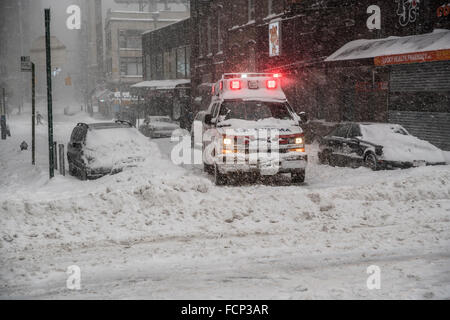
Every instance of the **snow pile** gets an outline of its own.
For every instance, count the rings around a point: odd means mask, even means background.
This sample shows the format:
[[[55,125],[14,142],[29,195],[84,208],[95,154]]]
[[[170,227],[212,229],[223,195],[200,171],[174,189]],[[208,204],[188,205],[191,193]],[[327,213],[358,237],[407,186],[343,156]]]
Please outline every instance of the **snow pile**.
[[[383,155],[385,160],[410,162],[417,161],[425,161],[431,163],[445,163],[446,161],[442,151],[428,142],[409,135],[407,131],[399,125],[391,124],[372,124],[368,125],[360,125],[363,140],[383,146]]]
[[[365,168],[334,168],[317,164],[317,146],[306,146],[310,159],[305,185],[297,186],[286,184],[283,176],[270,178],[255,185],[216,187],[210,177],[197,168],[175,166],[168,157],[162,156],[152,141],[140,141],[132,131],[128,133],[143,153],[150,152],[141,166],[127,168],[121,173],[92,181],[81,181],[72,177],[58,175],[50,181],[46,178],[48,160],[45,155],[47,127],[37,128],[38,166],[31,168],[29,153],[17,151],[18,144],[29,134],[29,118],[10,121],[13,137],[5,142],[0,151],[0,251],[0,297],[119,298],[279,298],[420,298],[427,297],[450,298],[450,283],[446,281],[449,269],[450,227],[450,166],[423,167],[414,169],[374,172]],[[373,264],[380,265],[383,273],[382,290],[366,290],[366,268]],[[66,289],[67,267],[75,264],[82,268],[82,290],[74,292]],[[67,141],[77,119],[64,118],[55,122],[55,137],[60,141]],[[118,142],[123,139],[115,133]]]
[[[153,154],[158,154],[157,146],[153,144],[135,128],[116,128],[114,129],[103,129],[89,130],[87,134],[84,155],[85,160],[91,168],[113,168],[122,164],[142,160]]]

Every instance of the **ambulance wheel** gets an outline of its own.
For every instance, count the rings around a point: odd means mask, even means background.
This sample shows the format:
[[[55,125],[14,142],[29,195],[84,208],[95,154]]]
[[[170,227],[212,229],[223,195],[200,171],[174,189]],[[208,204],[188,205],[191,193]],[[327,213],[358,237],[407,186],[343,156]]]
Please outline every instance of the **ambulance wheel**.
[[[301,170],[303,171],[296,172],[292,172],[291,175],[291,183],[295,184],[304,183],[305,179],[305,170]]]
[[[220,173],[220,172],[217,165],[215,165],[214,168],[214,179],[215,185],[220,186],[226,185],[227,183],[227,176],[224,174]]]
[[[214,174],[214,167],[215,166],[211,165],[204,164],[203,167],[204,172],[210,174]]]

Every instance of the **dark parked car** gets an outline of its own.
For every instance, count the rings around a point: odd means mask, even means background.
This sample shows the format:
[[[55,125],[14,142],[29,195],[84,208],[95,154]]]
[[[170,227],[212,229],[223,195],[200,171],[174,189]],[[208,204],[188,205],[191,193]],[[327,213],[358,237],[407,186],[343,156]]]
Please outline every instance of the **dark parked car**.
[[[140,125],[139,131],[144,135],[151,138],[167,138],[171,137],[173,132],[178,129],[180,129],[180,126],[172,121],[169,116],[148,116],[144,123],[141,127]]]
[[[319,158],[320,163],[335,166],[349,166],[353,167],[366,166],[374,170],[381,169],[406,168],[428,165],[436,165],[445,164],[444,156],[442,151],[428,142],[419,139],[409,134],[401,125],[382,123],[344,123],[339,125],[330,133],[321,139],[320,145]]]
[[[148,143],[147,139],[135,128],[129,123],[125,121],[117,121],[113,123],[96,123],[92,124],[80,123],[74,128],[68,146],[67,156],[69,165],[69,173],[74,176],[78,176],[81,180],[94,179],[110,174],[118,173],[126,167],[135,166],[137,162],[141,162],[144,158],[143,151]]]

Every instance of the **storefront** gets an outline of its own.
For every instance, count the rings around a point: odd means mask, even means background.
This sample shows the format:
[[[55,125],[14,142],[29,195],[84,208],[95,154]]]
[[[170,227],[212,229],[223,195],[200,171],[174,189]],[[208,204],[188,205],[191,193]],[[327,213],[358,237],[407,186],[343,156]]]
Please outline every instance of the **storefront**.
[[[346,66],[349,85],[343,87],[343,91],[351,90],[354,85],[354,92],[345,104],[342,120],[365,121],[387,121],[403,125],[410,133],[430,142],[443,149],[450,150],[450,87],[450,30],[438,30],[433,33],[403,37],[372,40],[361,40],[353,41],[345,45],[325,60],[333,68],[338,69]],[[366,69],[374,75],[366,74],[365,79],[361,80],[361,73],[357,76],[348,70],[360,71],[362,62],[366,63]],[[366,104],[361,104],[361,97],[370,93],[373,99],[367,99]],[[382,99],[376,99],[377,92],[386,92]],[[354,112],[346,113],[350,108]]]
[[[140,118],[144,118],[147,116],[168,116],[175,121],[179,121],[181,126],[185,128],[189,127],[188,122],[190,110],[190,90],[190,80],[182,79],[177,79],[175,80],[159,80],[145,81],[132,86],[131,91],[132,95],[138,96],[138,101],[135,105],[135,110],[137,110]]]

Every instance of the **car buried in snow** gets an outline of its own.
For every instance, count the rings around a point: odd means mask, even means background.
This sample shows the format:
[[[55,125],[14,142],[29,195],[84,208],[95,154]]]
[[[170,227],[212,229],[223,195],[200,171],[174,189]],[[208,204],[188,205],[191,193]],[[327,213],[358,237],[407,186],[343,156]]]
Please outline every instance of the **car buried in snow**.
[[[225,74],[212,88],[212,99],[209,107],[205,114],[201,116],[203,134],[202,147],[204,166],[205,171],[214,174],[215,185],[224,185],[231,179],[243,175],[257,177],[274,175],[280,173],[290,174],[292,183],[304,183],[308,156],[305,151],[304,133],[301,127],[302,118],[296,114],[289,104],[281,87],[281,76],[277,74],[243,73],[236,74]]]
[[[320,148],[318,155],[320,163],[335,166],[347,166],[354,167],[365,166],[374,170],[384,169],[407,168],[430,165],[445,165],[446,163],[443,152],[439,149],[427,141],[421,140],[409,134],[407,130],[401,126],[396,124],[380,123],[341,123],[333,131],[321,139]]]
[[[180,129],[180,126],[173,122],[169,116],[150,116],[145,119],[144,124],[139,127],[139,131],[144,135],[151,138],[166,138],[171,137],[174,131]]]
[[[119,120],[112,123],[107,122],[90,124],[80,123],[73,129],[67,149],[67,155],[69,167],[69,174],[77,177],[83,180],[93,180],[111,174],[120,173],[125,167],[133,167],[144,160],[145,155],[144,153],[148,144],[148,140],[135,128],[128,122]]]

